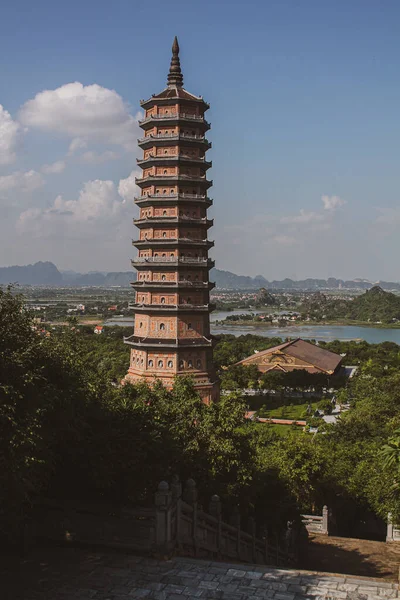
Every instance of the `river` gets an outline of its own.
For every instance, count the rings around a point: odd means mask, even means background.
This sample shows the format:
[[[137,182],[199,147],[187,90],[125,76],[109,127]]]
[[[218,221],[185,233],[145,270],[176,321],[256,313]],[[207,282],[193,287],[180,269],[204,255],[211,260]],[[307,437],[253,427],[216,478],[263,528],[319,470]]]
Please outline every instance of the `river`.
[[[228,312],[222,311],[213,313],[211,317],[211,331],[214,335],[229,334],[237,336],[249,334],[257,335],[265,337],[279,337],[283,339],[288,337],[292,338],[299,337],[306,339],[313,339],[327,341],[331,341],[336,339],[343,340],[364,340],[370,343],[380,343],[386,341],[394,342],[400,345],[400,329],[380,328],[355,326],[325,325],[306,325],[302,326],[290,325],[285,327],[275,326],[268,327],[264,326],[259,327],[251,325],[219,325],[214,322],[224,320],[227,315],[238,314],[243,314],[247,311],[242,310]],[[133,318],[125,318],[113,318],[104,323],[109,326],[116,325],[128,327],[133,325]]]

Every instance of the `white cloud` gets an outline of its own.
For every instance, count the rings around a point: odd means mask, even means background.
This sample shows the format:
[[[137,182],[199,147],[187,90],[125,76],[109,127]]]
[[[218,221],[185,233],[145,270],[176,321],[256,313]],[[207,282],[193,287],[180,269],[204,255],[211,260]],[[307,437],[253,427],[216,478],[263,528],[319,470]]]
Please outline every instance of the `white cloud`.
[[[127,202],[133,202],[134,198],[139,195],[139,189],[135,182],[135,177],[141,176],[139,171],[132,171],[130,175],[126,178],[120,180],[118,187],[118,192],[123,199]]]
[[[77,137],[79,138],[74,138],[70,143],[68,152],[68,156],[70,156],[74,154],[77,150],[86,148],[87,146],[87,141],[82,138]]]
[[[397,228],[400,224],[400,208],[398,207],[392,208],[378,207],[377,210],[379,214],[375,222],[386,227],[384,228]]]
[[[22,212],[17,223],[17,229],[19,233],[30,233],[37,237],[53,237],[66,234],[71,239],[91,237],[104,237],[108,239],[117,235],[120,226],[130,222],[129,216],[132,216],[132,205],[128,206],[124,199],[118,192],[116,185],[110,180],[93,180],[85,183],[76,200],[65,200],[62,195],[57,196],[52,205],[44,209],[33,208]]]
[[[130,115],[128,106],[117,92],[103,87],[97,84],[85,86],[79,82],[64,85],[56,89],[42,91],[22,106],[19,117],[21,122],[26,126],[46,131],[58,133],[77,138],[81,138],[121,145],[127,148],[132,148],[136,146],[136,139],[139,131],[136,119]],[[75,151],[77,142],[73,140],[71,151]]]
[[[296,243],[296,239],[294,237],[286,235],[276,235],[271,238],[271,241],[274,243],[285,246],[290,246]]]
[[[325,210],[329,211],[333,211],[345,205],[346,201],[343,199],[337,196],[333,196],[323,195],[321,198],[323,205]]]
[[[64,171],[66,164],[64,160],[60,160],[50,164],[46,164],[42,166],[41,171],[46,174],[58,174]]]
[[[45,181],[42,175],[34,170],[26,172],[17,171],[9,175],[0,176],[0,193],[2,197],[9,197],[10,192],[14,192],[28,194],[41,187],[44,185]]]
[[[312,223],[319,222],[323,221],[325,217],[323,214],[311,211],[312,212],[308,212],[303,209],[300,209],[299,214],[292,215],[281,217],[278,221],[282,224],[307,224]]]
[[[0,107],[0,165],[5,165],[14,162],[16,158],[16,147],[21,129],[20,125],[15,121],[12,118],[8,111],[7,112],[1,104]]]
[[[92,151],[88,151],[84,153],[79,157],[82,162],[90,164],[99,164],[110,161],[115,160],[119,158],[119,153],[109,150],[99,153]]]

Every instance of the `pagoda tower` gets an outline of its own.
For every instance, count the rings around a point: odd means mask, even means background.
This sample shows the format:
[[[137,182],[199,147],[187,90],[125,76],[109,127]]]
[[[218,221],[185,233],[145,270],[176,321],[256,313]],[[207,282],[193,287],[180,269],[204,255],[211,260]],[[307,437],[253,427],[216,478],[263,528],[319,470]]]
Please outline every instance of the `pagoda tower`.
[[[213,182],[207,179],[207,171],[211,166],[205,155],[211,144],[204,135],[210,127],[204,116],[209,106],[203,99],[188,92],[183,87],[183,77],[180,65],[178,40],[175,36],[172,48],[172,56],[167,87],[160,93],[140,103],[146,114],[139,124],[145,134],[138,142],[144,156],[136,161],[144,172],[136,181],[142,193],[134,200],[141,212],[134,223],[138,229],[138,238],[132,242],[139,252],[131,263],[137,270],[137,281],[131,284],[136,291],[134,333],[124,341],[131,346],[130,367],[124,380],[134,383],[145,381],[151,384],[158,377],[167,388],[172,388],[175,376],[189,375],[193,377],[196,388],[204,401],[209,402],[217,398],[218,390],[212,357],[213,340],[210,334],[210,312],[214,309],[210,302],[210,290],[216,285],[209,282],[209,271],[215,264],[207,255],[214,242],[208,240],[207,233],[214,221],[207,218],[207,209],[213,204],[207,193]]]

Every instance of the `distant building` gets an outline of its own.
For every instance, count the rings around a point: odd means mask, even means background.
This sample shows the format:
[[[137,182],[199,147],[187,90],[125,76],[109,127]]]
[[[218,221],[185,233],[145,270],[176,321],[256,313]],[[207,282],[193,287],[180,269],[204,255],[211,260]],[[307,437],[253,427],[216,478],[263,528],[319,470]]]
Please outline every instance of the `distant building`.
[[[108,311],[113,311],[114,313],[117,309],[117,305],[113,305],[109,307],[108,306]]]
[[[263,373],[273,370],[284,372],[288,372],[298,369],[307,371],[309,373],[320,373],[328,375],[332,375],[338,373],[342,360],[342,356],[322,348],[299,338],[254,354],[236,364],[247,365],[256,364],[260,372]]]
[[[99,325],[95,326],[94,330],[94,334],[102,334],[104,329],[104,327]]]

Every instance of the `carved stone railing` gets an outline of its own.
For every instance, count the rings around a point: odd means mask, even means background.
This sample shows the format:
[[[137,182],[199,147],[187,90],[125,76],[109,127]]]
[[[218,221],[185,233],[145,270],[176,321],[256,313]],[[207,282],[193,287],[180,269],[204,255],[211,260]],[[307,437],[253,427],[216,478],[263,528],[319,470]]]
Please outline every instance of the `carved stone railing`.
[[[329,511],[326,505],[323,508],[322,515],[302,515],[302,522],[305,527],[309,533],[314,533],[326,535],[329,535]]]
[[[399,543],[400,541],[400,526],[396,524],[393,523],[392,514],[388,512],[387,529],[386,542],[395,542]]]
[[[157,551],[169,554],[173,552],[183,555],[189,555],[252,563],[280,565],[289,565],[295,563],[295,555],[286,548],[280,547],[279,543],[273,544],[269,542],[268,537],[260,538],[256,537],[256,528],[254,519],[248,519],[247,531],[241,528],[240,514],[238,508],[231,516],[231,524],[222,520],[222,510],[220,498],[215,494],[210,500],[208,512],[204,511],[198,503],[196,484],[193,480],[188,480],[182,497],[180,483],[176,480],[170,487],[167,482],[161,482],[156,493],[156,505],[157,509],[156,524]]]
[[[175,555],[215,558],[243,562],[276,565],[292,565],[295,561],[293,538],[285,534],[284,542],[271,544],[267,535],[257,538],[254,518],[247,519],[246,531],[242,526],[238,507],[232,512],[229,524],[222,519],[222,508],[220,498],[216,495],[212,496],[206,512],[198,502],[198,495],[195,482],[189,479],[182,495],[182,484],[176,477],[170,485],[164,481],[160,483],[154,497],[154,505],[147,507],[123,507],[94,505],[74,506],[42,499],[35,507],[27,535],[33,540],[48,541],[59,543],[98,546],[131,550],[146,555],[166,558]]]

